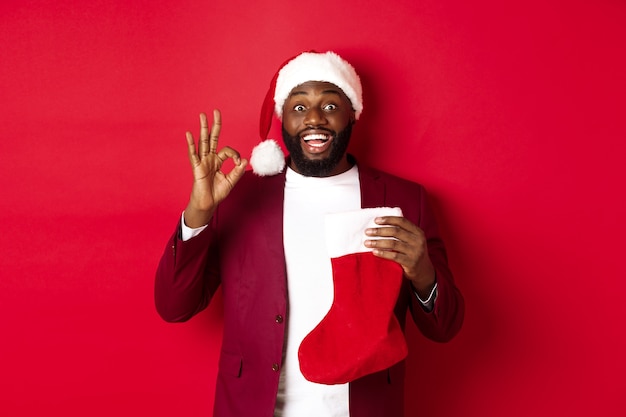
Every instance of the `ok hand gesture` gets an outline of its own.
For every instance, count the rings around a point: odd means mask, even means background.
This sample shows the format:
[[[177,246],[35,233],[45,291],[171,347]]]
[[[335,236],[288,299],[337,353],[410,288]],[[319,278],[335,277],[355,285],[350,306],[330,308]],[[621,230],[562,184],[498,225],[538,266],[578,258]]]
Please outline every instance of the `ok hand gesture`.
[[[200,137],[197,152],[193,136],[190,132],[186,132],[186,137],[188,148],[188,155],[193,171],[194,180],[189,202],[184,214],[185,224],[192,228],[199,227],[207,224],[217,207],[227,196],[244,173],[248,162],[246,159],[241,159],[239,152],[227,146],[217,151],[221,124],[221,115],[219,110],[213,110],[213,122],[209,135],[207,117],[204,113],[200,113]],[[235,165],[231,171],[227,173],[221,171],[222,164],[231,157]]]

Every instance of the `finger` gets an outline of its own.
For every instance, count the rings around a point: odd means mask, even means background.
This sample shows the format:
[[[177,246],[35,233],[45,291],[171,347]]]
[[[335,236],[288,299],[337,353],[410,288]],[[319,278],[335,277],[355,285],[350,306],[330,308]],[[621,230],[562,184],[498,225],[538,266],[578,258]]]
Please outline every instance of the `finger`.
[[[196,152],[196,148],[194,140],[192,135],[190,132],[186,132],[186,138],[188,149],[188,155],[191,165],[194,166],[198,164],[199,162],[199,158]]]
[[[245,159],[241,159],[239,164],[236,164],[233,168],[226,176],[227,179],[231,185],[232,186],[233,186],[241,179],[245,172],[245,168],[247,165],[248,161]]]
[[[365,240],[365,246],[371,248],[374,255],[383,258],[395,261],[405,268],[405,273],[414,266],[421,255],[420,254],[424,251],[420,251],[404,242],[394,239]]]
[[[413,235],[418,235],[424,233],[421,229],[413,223],[404,217],[392,216],[384,216],[375,218],[375,223],[382,227],[369,229],[365,232],[371,235],[389,236],[399,237],[405,233]]]
[[[206,156],[209,152],[209,143],[208,126],[207,117],[205,113],[200,113],[199,118],[200,116],[200,136],[198,148],[198,152],[201,157]]]
[[[405,243],[397,239],[391,238],[383,238],[379,239],[373,239],[364,241],[365,246],[371,248],[375,248],[379,250],[390,251],[395,251],[397,252],[404,251],[407,246]]]
[[[365,230],[366,236],[371,237],[371,240],[366,240],[365,243],[367,247],[375,247],[390,250],[407,251],[411,247],[417,248],[425,242],[425,238],[422,231],[416,227],[409,230],[403,228],[399,226],[383,226],[376,228],[369,228]],[[406,222],[410,225],[413,223]]]
[[[219,135],[221,130],[221,114],[219,110],[215,109],[213,112],[213,123],[211,129],[209,144],[209,152],[214,153],[217,151]]]
[[[234,186],[245,173],[245,169],[248,163],[247,159],[242,159],[239,152],[234,149],[230,147],[226,146],[220,150],[217,154],[218,158],[222,161],[226,161],[228,158],[232,159],[234,163],[234,167],[229,173],[225,175],[228,181]]]
[[[365,234],[370,237],[379,238],[391,239],[395,239],[407,242],[413,241],[417,239],[419,235],[417,232],[409,231],[400,227],[392,226],[383,226],[381,227],[373,228],[369,228],[365,230]]]
[[[400,216],[382,216],[375,219],[375,223],[382,226],[395,226],[400,227],[407,230],[414,230],[418,228],[410,221],[404,217]]]
[[[236,165],[240,165],[241,161],[240,153],[236,150],[228,146],[226,146],[220,150],[217,154],[217,155],[223,162],[227,159],[231,158],[235,164]]]
[[[371,248],[374,255],[381,258],[392,260],[400,264],[404,268],[407,264],[407,256],[402,250],[398,241],[388,242],[387,243],[387,239],[384,240],[366,241],[365,246]]]

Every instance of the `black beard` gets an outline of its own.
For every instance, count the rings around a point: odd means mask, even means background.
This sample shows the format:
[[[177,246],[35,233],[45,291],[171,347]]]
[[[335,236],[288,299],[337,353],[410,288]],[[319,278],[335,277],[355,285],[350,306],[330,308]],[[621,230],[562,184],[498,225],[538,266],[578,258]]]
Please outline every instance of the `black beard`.
[[[283,140],[288,151],[291,159],[300,174],[304,176],[317,177],[324,177],[329,176],[332,171],[341,161],[347,150],[352,130],[352,123],[349,123],[343,130],[337,133],[328,131],[333,135],[330,154],[327,158],[316,160],[312,160],[305,157],[301,145],[301,140],[299,136],[292,136],[288,134],[283,125],[282,131]]]

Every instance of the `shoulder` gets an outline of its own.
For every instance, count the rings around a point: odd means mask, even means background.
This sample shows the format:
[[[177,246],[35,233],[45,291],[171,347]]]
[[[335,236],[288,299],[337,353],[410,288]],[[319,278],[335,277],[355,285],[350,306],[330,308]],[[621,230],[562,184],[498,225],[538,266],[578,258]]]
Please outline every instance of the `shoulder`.
[[[283,187],[285,182],[285,173],[283,172],[276,175],[268,176],[260,176],[254,173],[250,170],[247,170],[233,189],[233,193],[237,191],[248,193],[253,192],[257,193],[262,191],[266,192],[272,189],[279,189]]]
[[[366,165],[357,164],[361,181],[367,183],[374,182],[378,182],[390,187],[407,190],[414,192],[423,192],[423,187],[420,183],[406,179]]]
[[[274,218],[282,213],[285,179],[283,174],[262,177],[255,174],[251,171],[246,171],[242,177],[234,186],[230,193],[220,204],[214,217],[216,223],[220,223],[222,228],[234,227],[238,230],[256,222],[260,219]]]
[[[253,212],[250,208],[258,209],[260,207],[268,204],[272,204],[277,200],[282,200],[284,193],[284,189],[285,177],[284,173],[271,176],[259,176],[248,169],[235,185],[227,197],[220,205],[221,212],[230,211],[238,213],[243,210]]]
[[[363,207],[376,207],[382,205],[392,207],[401,207],[404,216],[413,222],[419,225],[422,219],[422,214],[427,203],[427,197],[424,187],[420,184],[374,168],[366,166],[358,165],[361,188],[362,202]]]

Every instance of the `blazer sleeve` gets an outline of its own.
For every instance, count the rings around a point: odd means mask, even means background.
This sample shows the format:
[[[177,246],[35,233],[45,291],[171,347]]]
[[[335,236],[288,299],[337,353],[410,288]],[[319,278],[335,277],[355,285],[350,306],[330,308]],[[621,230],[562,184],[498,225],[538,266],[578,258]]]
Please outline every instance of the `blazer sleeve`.
[[[460,330],[463,322],[465,306],[463,297],[456,285],[448,264],[447,253],[436,223],[434,215],[429,205],[426,193],[423,187],[419,187],[420,197],[420,209],[418,226],[424,231],[427,241],[429,255],[436,272],[437,294],[433,310],[429,312],[424,310],[416,296],[411,292],[411,300],[409,305],[413,320],[422,333],[428,338],[437,342],[446,342],[453,338]]]
[[[164,320],[170,322],[181,322],[186,321],[207,307],[212,297],[220,284],[215,229],[212,223],[198,235],[186,241],[181,240],[181,229],[179,221],[175,231],[170,238],[164,251],[157,268],[155,280],[155,303],[157,311]]]

